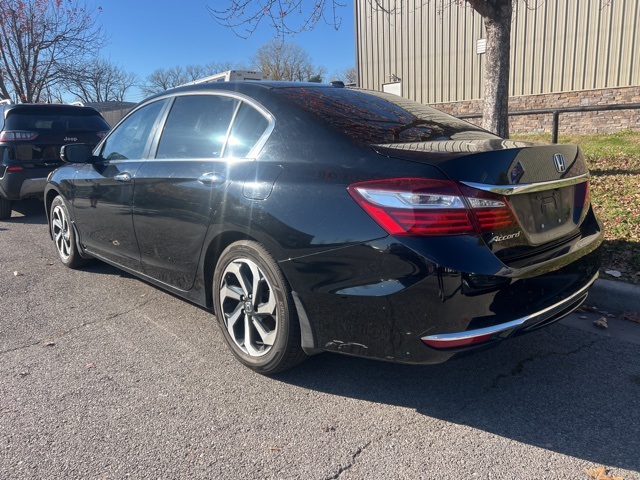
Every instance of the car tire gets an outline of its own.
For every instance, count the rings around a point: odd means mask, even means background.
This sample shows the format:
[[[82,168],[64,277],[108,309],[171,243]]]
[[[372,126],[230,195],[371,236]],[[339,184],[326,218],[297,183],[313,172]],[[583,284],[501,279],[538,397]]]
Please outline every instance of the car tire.
[[[290,289],[282,272],[273,258],[260,244],[252,241],[239,241],[226,248],[220,256],[215,270],[213,282],[213,294],[216,316],[226,341],[239,361],[256,372],[267,375],[280,372],[299,364],[306,356],[301,347],[300,326]]]
[[[72,225],[66,204],[61,196],[56,196],[51,204],[49,217],[50,225],[50,229],[60,261],[66,266],[70,268],[77,268],[88,263],[87,259],[81,257],[80,253],[77,246],[75,232]]]
[[[12,202],[9,200],[5,198],[0,196],[0,220],[3,220],[7,219],[11,217],[12,209]]]

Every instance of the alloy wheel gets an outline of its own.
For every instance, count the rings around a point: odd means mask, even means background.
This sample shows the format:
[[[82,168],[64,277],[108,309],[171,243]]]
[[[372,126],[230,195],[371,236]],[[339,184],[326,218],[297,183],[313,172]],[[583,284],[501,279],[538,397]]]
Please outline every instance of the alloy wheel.
[[[52,214],[52,218],[51,222],[54,241],[57,249],[61,257],[65,260],[69,258],[71,253],[71,242],[70,225],[65,210],[60,204],[54,207]]]
[[[256,263],[247,258],[238,258],[228,264],[223,273],[219,291],[219,295],[224,323],[230,337],[241,351],[253,357],[261,357],[270,351],[276,340],[279,323],[276,295],[264,273]]]

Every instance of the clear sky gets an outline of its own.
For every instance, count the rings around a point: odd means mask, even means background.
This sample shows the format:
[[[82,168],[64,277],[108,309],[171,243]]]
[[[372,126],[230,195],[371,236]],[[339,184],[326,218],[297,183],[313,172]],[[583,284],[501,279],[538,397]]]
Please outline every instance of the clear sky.
[[[260,46],[274,38],[275,31],[265,23],[247,40],[237,37],[231,30],[216,23],[207,11],[207,6],[220,8],[226,5],[226,0],[186,0],[171,2],[164,0],[91,0],[88,5],[100,6],[102,10],[98,18],[109,38],[109,43],[102,51],[102,56],[118,64],[126,70],[137,73],[142,80],[156,69],[214,62],[229,62],[233,64],[247,64]],[[325,67],[328,75],[355,66],[354,24],[352,2],[345,1],[346,6],[338,10],[342,17],[342,24],[338,32],[331,26],[321,23],[312,31],[299,34],[290,39],[307,51],[313,64]],[[130,92],[128,101],[142,101],[143,95],[138,90]]]

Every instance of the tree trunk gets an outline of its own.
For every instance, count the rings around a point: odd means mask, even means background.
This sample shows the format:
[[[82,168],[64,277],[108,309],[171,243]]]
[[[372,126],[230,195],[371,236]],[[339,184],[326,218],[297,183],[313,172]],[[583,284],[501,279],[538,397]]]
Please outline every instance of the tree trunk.
[[[505,138],[509,136],[508,106],[509,90],[510,55],[510,43],[512,12],[512,5],[511,0],[501,0],[494,3],[495,7],[485,12],[484,18],[487,40],[484,87],[483,128]]]

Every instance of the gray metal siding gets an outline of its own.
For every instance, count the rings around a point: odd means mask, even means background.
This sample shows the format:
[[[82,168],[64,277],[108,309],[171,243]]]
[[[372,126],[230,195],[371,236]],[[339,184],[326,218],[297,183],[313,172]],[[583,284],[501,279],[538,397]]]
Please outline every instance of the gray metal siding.
[[[512,30],[510,95],[515,96],[640,85],[640,0],[527,0],[517,0],[514,6],[514,19]],[[484,37],[482,18],[466,5],[458,6],[447,0],[381,0],[384,9],[376,8],[373,0],[354,0],[357,44],[357,63],[360,86],[379,90],[394,74],[402,79],[403,96],[427,103],[450,102],[482,98],[483,56],[476,53],[476,41]]]

